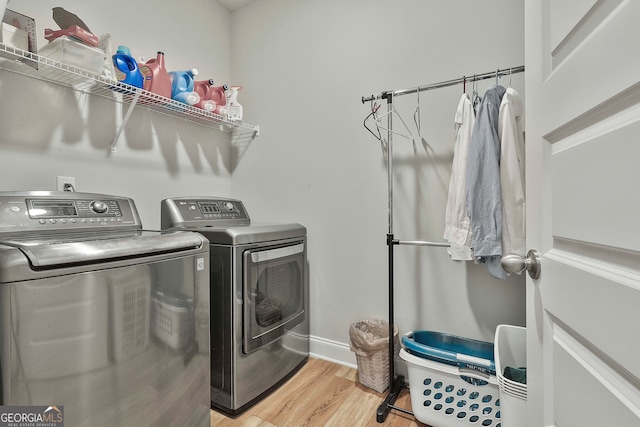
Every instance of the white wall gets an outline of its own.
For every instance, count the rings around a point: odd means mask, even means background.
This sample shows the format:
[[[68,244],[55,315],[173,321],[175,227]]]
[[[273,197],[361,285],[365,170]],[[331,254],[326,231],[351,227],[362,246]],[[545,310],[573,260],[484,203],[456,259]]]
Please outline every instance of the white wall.
[[[136,108],[117,145],[115,154],[109,147],[125,112],[121,106],[97,97],[85,95],[2,70],[0,76],[0,190],[54,190],[57,175],[76,177],[77,191],[105,193],[132,197],[136,202],[146,228],[159,228],[159,204],[163,198],[181,195],[199,194],[227,196],[230,192],[230,172],[233,168],[230,152],[228,135],[164,115]],[[36,19],[38,46],[45,46],[44,28],[59,29],[52,17],[52,7],[61,6],[79,16],[96,35],[111,33],[113,52],[120,44],[129,46],[135,58],[153,59],[159,49],[164,52],[168,70],[198,68],[202,79],[212,78],[221,84],[230,81],[230,13],[212,0],[190,0],[186,2],[159,2],[151,7],[146,3],[117,0],[102,4],[77,0],[10,0],[8,8]]]
[[[523,2],[510,0],[472,1],[401,0],[392,2],[384,0],[260,0],[232,13],[232,72],[234,83],[245,86],[238,99],[245,106],[245,120],[261,125],[261,132],[232,176],[232,195],[244,200],[256,221],[300,222],[308,227],[311,298],[312,351],[320,356],[356,363],[348,348],[348,326],[359,319],[387,316],[387,176],[381,144],[361,126],[370,106],[360,104],[361,96],[431,83],[523,64]],[[405,247],[396,249],[396,321],[402,333],[414,329],[437,330],[492,342],[495,326],[501,323],[524,324],[524,278],[516,277],[503,282],[491,278],[482,266],[451,261],[444,249]],[[446,199],[453,152],[453,116],[462,91],[461,86],[422,93],[420,97],[422,137],[426,144],[395,137],[395,237],[405,240],[441,240]],[[412,132],[417,133],[412,117],[417,104],[417,95],[397,98],[395,104]],[[524,95],[523,75],[513,75],[512,86]],[[479,82],[480,94],[494,81]]]

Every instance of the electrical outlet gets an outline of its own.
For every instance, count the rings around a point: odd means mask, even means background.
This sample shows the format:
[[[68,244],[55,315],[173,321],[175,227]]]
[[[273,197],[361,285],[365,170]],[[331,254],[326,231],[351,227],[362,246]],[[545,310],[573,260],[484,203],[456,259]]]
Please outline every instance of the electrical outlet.
[[[61,176],[57,176],[56,181],[56,190],[59,191],[76,191],[75,177]]]

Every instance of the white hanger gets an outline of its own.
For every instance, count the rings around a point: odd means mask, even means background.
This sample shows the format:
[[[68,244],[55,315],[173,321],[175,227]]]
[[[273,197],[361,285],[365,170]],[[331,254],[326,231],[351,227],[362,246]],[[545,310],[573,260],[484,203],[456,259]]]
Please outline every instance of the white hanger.
[[[379,128],[390,132],[411,140],[415,142],[415,139],[411,131],[404,121],[402,117],[393,106],[392,109],[381,115],[376,117],[376,121],[378,122],[387,115],[395,113],[402,123],[408,134],[404,134],[394,130],[383,127],[384,126],[377,125]]]
[[[417,95],[417,104],[416,109],[413,116],[414,122],[416,125],[417,130],[419,139],[422,140],[421,131],[421,124],[420,103],[420,89],[418,86],[416,91]]]

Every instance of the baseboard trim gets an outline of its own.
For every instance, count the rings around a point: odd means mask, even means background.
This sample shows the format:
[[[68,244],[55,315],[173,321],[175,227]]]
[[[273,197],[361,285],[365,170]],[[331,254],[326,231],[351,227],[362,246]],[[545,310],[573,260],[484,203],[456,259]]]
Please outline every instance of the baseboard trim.
[[[310,356],[316,358],[332,362],[349,367],[356,368],[357,366],[356,356],[350,349],[348,344],[343,343],[316,336],[309,336],[310,352]]]

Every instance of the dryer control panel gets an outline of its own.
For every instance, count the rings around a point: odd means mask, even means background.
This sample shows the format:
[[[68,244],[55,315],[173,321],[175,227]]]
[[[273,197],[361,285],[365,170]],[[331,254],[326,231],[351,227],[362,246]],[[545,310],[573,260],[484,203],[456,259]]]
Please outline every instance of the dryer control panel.
[[[214,226],[246,225],[250,224],[250,218],[243,204],[240,200],[233,199],[213,198],[198,198],[180,197],[176,198],[166,199],[161,202],[161,225],[162,229],[177,227]]]

